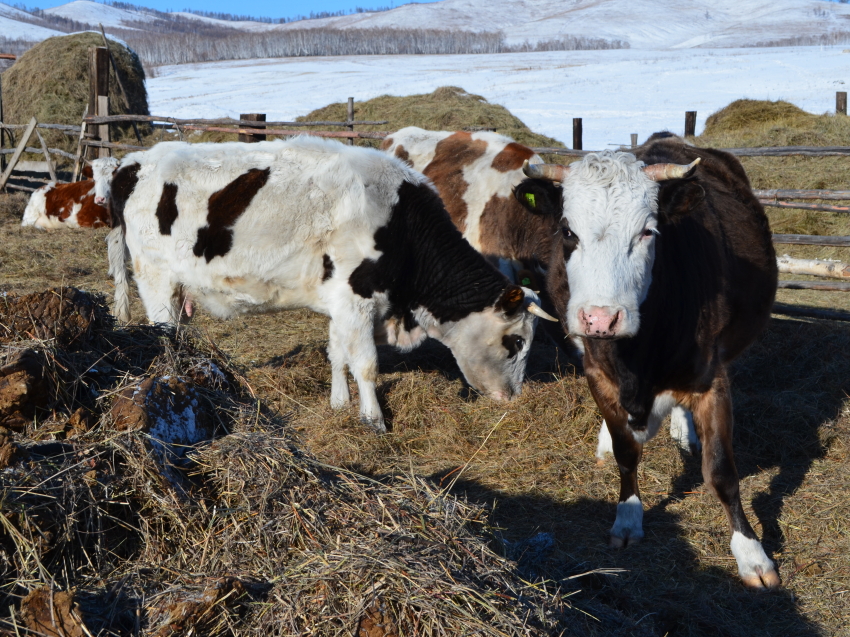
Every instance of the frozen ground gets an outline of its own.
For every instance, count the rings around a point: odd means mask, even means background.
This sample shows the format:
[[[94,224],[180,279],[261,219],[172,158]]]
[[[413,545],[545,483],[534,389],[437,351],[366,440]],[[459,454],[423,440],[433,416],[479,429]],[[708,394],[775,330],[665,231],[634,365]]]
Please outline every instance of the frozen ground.
[[[453,85],[485,97],[490,102],[504,105],[534,130],[572,145],[572,117],[583,117],[584,149],[598,149],[628,143],[630,133],[638,133],[641,140],[658,129],[683,133],[685,111],[697,110],[697,134],[702,130],[706,117],[734,100],[742,98],[789,101],[812,113],[833,111],[836,91],[848,91],[850,50],[839,46],[753,49],[624,50],[442,56],[381,56],[271,59],[159,67],[158,77],[148,80],[150,109],[153,114],[190,118],[233,116],[249,112],[266,113],[269,120],[288,120],[330,103],[344,101],[351,95],[359,102],[384,94],[401,96],[429,92],[440,86]]]

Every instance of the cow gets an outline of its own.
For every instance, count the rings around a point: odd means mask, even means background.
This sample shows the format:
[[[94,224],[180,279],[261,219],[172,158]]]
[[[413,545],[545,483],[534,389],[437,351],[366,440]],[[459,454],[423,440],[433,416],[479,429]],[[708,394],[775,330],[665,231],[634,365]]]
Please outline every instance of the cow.
[[[331,406],[342,408],[350,402],[346,366],[359,386],[361,420],[379,432],[387,431],[376,396],[377,364],[376,343],[385,342],[409,351],[430,336],[450,347],[468,384],[493,399],[508,400],[519,393],[537,315],[543,315],[531,292],[512,284],[461,237],[428,180],[402,163],[374,149],[345,146],[336,142],[304,137],[283,141],[213,144],[161,143],[146,151],[126,155],[113,178],[109,207],[116,226],[108,237],[110,270],[115,280],[116,317],[129,321],[128,259],[149,321],[178,324],[183,308],[197,301],[222,319],[236,314],[305,307],[330,316],[328,352],[332,370]]]
[[[529,178],[516,187],[515,197],[531,212],[556,218],[560,225],[561,244],[552,254],[548,271],[548,289],[564,291],[552,296],[558,313],[571,334],[583,340],[585,374],[609,437],[621,480],[616,519],[610,532],[611,546],[622,547],[641,540],[643,511],[636,473],[644,444],[656,434],[662,419],[677,405],[691,412],[702,444],[702,469],[705,482],[724,507],[731,530],[731,548],[744,584],[754,588],[779,586],[779,576],[744,514],[732,446],[733,419],[728,366],[757,336],[768,322],[777,284],[777,266],[768,221],[738,160],[723,151],[693,147],[670,135],[658,134],[633,153],[608,151],[590,154],[570,166],[528,165],[525,170]]]
[[[474,248],[494,261],[506,275],[523,284],[539,289],[537,265],[548,263],[552,232],[558,232],[549,218],[529,214],[513,196],[512,191],[525,177],[522,169],[524,162],[539,163],[543,161],[534,151],[506,136],[492,132],[468,132],[430,131],[415,127],[407,127],[389,135],[380,146],[384,151],[404,161],[430,179],[438,191],[454,223]]]
[[[91,170],[87,172],[90,179],[77,182],[62,184],[51,182],[33,192],[23,215],[22,226],[32,226],[46,230],[66,228],[97,228],[111,225],[111,221],[105,205],[113,172],[118,165],[118,160],[114,158],[100,158],[90,162]]]

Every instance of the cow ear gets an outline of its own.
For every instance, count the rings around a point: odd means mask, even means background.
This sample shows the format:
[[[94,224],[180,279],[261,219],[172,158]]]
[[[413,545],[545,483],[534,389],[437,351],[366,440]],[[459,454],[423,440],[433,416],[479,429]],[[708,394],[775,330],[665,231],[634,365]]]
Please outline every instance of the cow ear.
[[[678,219],[689,214],[705,200],[705,190],[697,181],[676,179],[663,183],[658,195],[659,213],[663,222],[674,222]]]
[[[560,216],[562,212],[562,188],[549,180],[539,179],[526,179],[514,188],[514,196],[523,207],[534,214]]]
[[[495,306],[497,310],[502,311],[509,316],[514,314],[518,309],[522,308],[525,295],[523,288],[511,283],[503,292]]]
[[[93,170],[91,166],[87,165],[83,167],[82,172],[82,176],[86,179],[93,179]]]

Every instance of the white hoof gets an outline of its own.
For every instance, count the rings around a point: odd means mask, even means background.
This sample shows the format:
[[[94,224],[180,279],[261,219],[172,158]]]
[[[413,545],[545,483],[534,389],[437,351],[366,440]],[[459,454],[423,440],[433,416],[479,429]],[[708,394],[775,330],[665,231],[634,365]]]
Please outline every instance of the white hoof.
[[[613,454],[612,438],[608,429],[607,423],[603,419],[598,435],[598,443],[596,453],[597,464],[600,465],[604,464],[606,454]]]
[[[384,420],[382,416],[378,417],[372,417],[360,415],[360,419],[361,423],[369,427],[379,434],[383,434],[387,433],[387,431]]]
[[[780,583],[779,577],[775,569],[775,565],[766,555],[759,540],[746,538],[741,532],[734,532],[731,541],[731,549],[737,562],[740,577],[746,586],[753,588],[776,588]]]
[[[618,503],[616,520],[610,531],[610,543],[612,547],[619,548],[638,543],[644,536],[642,522],[643,512],[642,503],[637,496],[633,495],[624,502]]]

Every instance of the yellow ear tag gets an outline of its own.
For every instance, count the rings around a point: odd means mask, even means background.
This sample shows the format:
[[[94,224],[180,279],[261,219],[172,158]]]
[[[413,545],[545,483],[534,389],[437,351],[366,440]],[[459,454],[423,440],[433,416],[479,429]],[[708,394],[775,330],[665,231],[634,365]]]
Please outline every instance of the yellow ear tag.
[[[529,203],[531,207],[536,207],[536,198],[534,194],[532,193],[525,193],[525,197],[528,203]]]

